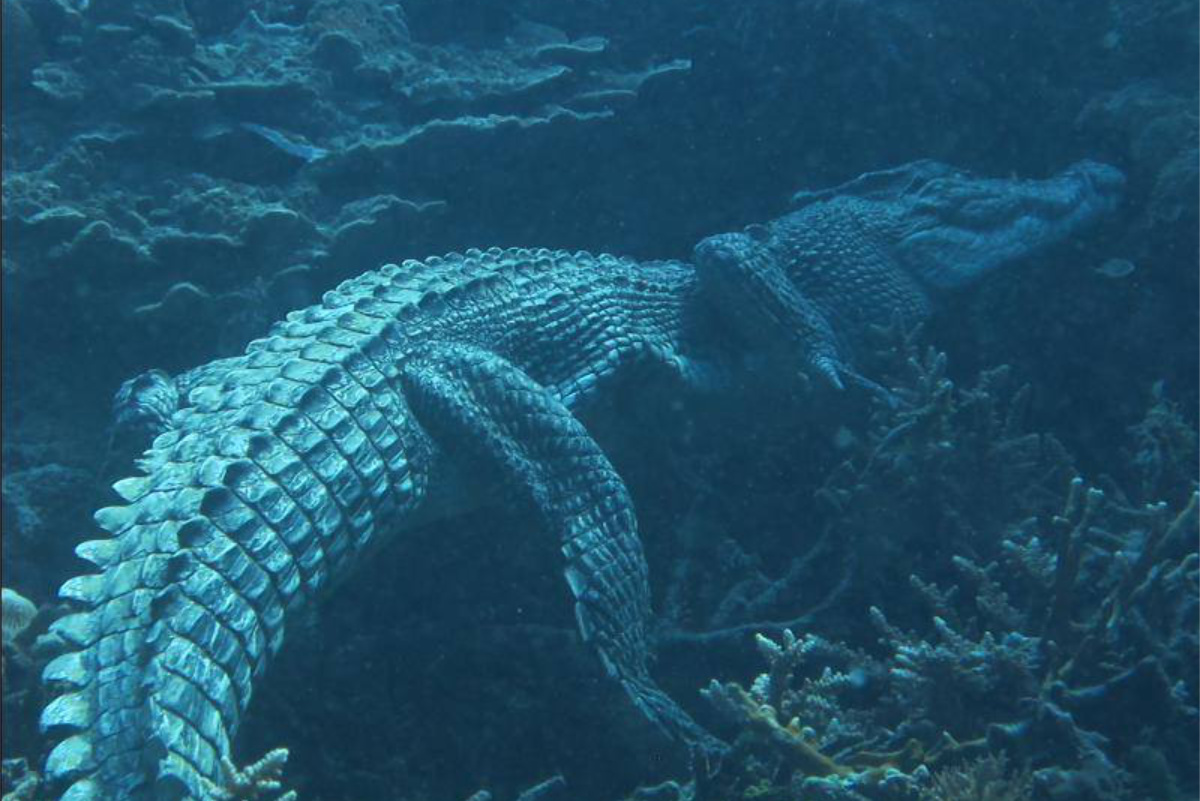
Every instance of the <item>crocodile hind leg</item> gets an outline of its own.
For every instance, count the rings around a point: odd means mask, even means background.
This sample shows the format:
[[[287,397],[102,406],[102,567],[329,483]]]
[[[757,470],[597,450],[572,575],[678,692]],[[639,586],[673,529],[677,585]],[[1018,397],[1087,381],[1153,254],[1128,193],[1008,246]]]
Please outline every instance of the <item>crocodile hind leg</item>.
[[[465,347],[448,346],[409,363],[402,371],[402,384],[414,414],[446,453],[492,472],[532,502],[544,526],[558,536],[566,562],[564,574],[576,601],[575,610],[581,636],[595,648],[609,675],[618,681],[641,712],[672,738],[707,752],[720,753],[725,745],[701,728],[653,682],[648,672],[650,607],[647,567],[639,539],[630,495],[620,477],[594,440],[558,398],[511,363],[495,355]]]

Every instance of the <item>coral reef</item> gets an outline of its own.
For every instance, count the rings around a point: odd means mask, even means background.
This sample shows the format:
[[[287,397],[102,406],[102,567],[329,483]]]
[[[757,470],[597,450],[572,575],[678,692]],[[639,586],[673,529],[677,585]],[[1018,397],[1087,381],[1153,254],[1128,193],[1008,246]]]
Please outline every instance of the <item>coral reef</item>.
[[[1134,448],[1156,464],[1139,490],[1187,486],[1191,491],[1176,504],[1139,502],[1112,486],[1107,492],[1071,475],[1071,460],[1056,439],[1022,430],[1029,388],[1006,389],[1007,370],[986,370],[971,387],[959,388],[946,375],[946,358],[894,330],[883,335],[895,344],[879,354],[891,367],[889,387],[901,402],[875,401],[867,436],[853,440],[849,455],[815,496],[835,513],[809,548],[821,549],[827,538],[890,551],[886,563],[860,561],[832,588],[840,600],[802,618],[807,631],[754,638],[767,668],[746,689],[736,682],[713,680],[702,693],[737,734],[734,756],[713,776],[697,777],[683,798],[712,798],[1141,798],[1162,782],[1195,790],[1200,556],[1196,553],[1197,497],[1193,467],[1145,444],[1164,428],[1185,444],[1191,437],[1155,396],[1146,422],[1131,430]],[[777,579],[774,595],[812,584],[819,577],[794,566]],[[701,634],[675,634],[681,643],[747,636],[744,624]],[[850,622],[861,609],[874,631],[866,634]],[[871,593],[857,582],[886,588],[887,596]],[[901,558],[907,581],[891,572]],[[895,625],[890,617],[904,616],[912,627]],[[937,536],[921,535],[926,525],[937,525]]]

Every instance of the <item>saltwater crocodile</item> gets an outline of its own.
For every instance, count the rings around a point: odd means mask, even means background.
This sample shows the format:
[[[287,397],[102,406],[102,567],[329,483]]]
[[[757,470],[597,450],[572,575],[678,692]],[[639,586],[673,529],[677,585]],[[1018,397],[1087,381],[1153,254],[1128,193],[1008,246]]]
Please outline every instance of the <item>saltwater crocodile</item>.
[[[66,801],[221,797],[222,765],[259,676],[283,644],[289,621],[357,563],[365,551],[448,508],[465,492],[464,475],[486,478],[529,501],[544,527],[558,537],[580,632],[638,708],[669,735],[695,748],[723,747],[657,687],[648,672],[650,604],[647,574],[629,493],[576,413],[649,367],[712,391],[738,370],[747,347],[841,386],[845,378],[871,385],[854,370],[852,354],[866,323],[921,319],[937,292],[1063,238],[1116,205],[1123,181],[1116,169],[1085,161],[1046,181],[983,180],[932,162],[919,162],[795,199],[797,210],[769,224],[704,240],[695,248],[694,265],[541,250],[479,250],[383,267],[342,284],[315,306],[292,313],[244,351],[173,379],[156,372],[127,385],[122,397],[126,420],[140,418],[162,429],[139,462],[144,474],[113,485],[125,504],[101,509],[95,520],[112,537],[82,543],[76,551],[101,571],[71,579],[61,591],[82,609],[53,625],[73,649],[49,663],[43,678],[58,695],[42,713],[43,729],[63,739],[47,758],[46,775],[64,788]]]

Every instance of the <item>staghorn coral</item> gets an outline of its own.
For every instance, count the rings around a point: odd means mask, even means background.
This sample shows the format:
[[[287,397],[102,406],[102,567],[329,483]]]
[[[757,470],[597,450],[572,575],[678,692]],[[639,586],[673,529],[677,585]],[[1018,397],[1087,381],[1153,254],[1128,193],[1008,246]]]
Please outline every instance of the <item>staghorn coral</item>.
[[[1027,770],[1008,771],[1004,756],[988,756],[967,763],[961,766],[943,769],[933,774],[931,785],[923,790],[920,797],[922,801],[1026,801],[1032,797],[1032,778]]]
[[[938,798],[952,792],[1064,799],[1127,799],[1151,797],[1158,787],[1195,787],[1200,559],[1196,549],[1197,494],[1165,502],[1135,502],[1108,476],[1098,486],[1075,474],[1069,454],[1055,438],[1022,429],[1030,390],[1012,390],[1008,371],[988,370],[964,390],[950,380],[944,355],[918,349],[912,333],[895,332],[880,353],[897,405],[877,399],[866,434],[843,437],[844,461],[817,494],[831,514],[812,547],[836,540],[855,550],[883,547],[889,558],[849,560],[828,615],[799,616],[806,633],[755,638],[767,670],[747,685],[713,681],[703,695],[738,732],[735,760],[696,786],[696,798],[724,798],[754,787],[766,797],[850,799]],[[1162,431],[1188,431],[1157,399],[1147,418],[1158,422],[1129,431],[1155,480],[1137,487],[1135,498],[1156,487],[1195,487],[1195,480],[1168,449],[1146,446]],[[820,578],[793,569],[769,585],[776,596]],[[874,638],[853,627],[855,610],[845,603],[879,596],[868,612]],[[746,633],[740,623],[702,635],[708,644]],[[886,597],[860,591],[869,576],[892,591]],[[1006,780],[1000,759],[1005,753],[1017,767]],[[899,567],[908,569],[907,581],[895,580]]]
[[[937,616],[932,619],[939,642],[933,644],[920,637],[903,633],[888,623],[881,610],[872,606],[871,617],[893,652],[889,674],[896,703],[918,711],[941,730],[961,739],[978,737],[980,722],[990,717],[1014,714],[1014,701],[1038,692],[1039,643],[1034,639],[1013,631],[997,637],[985,631],[977,641],[969,639]]]
[[[1167,397],[1162,381],[1151,387],[1148,407],[1143,419],[1128,430],[1133,440],[1129,461],[1139,473],[1140,498],[1167,498],[1177,501],[1196,489],[1195,467],[1200,456],[1200,439],[1194,426],[1186,421],[1178,404]]]
[[[274,801],[296,801],[298,795],[293,791],[284,791],[281,779],[284,767],[289,757],[289,751],[285,747],[272,750],[255,762],[240,770],[228,757],[223,757],[221,762],[222,772],[222,782],[218,784],[209,783],[209,789],[215,801],[250,801],[269,797],[275,792]]]

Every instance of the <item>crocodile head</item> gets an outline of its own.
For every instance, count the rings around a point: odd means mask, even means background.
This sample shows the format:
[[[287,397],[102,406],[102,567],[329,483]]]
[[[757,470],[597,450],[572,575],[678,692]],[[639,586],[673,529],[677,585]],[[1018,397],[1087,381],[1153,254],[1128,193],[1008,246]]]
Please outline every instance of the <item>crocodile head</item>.
[[[893,230],[895,256],[910,273],[934,288],[960,286],[993,269],[1025,257],[1066,238],[1092,222],[1117,209],[1126,182],[1120,170],[1092,161],[1081,161],[1048,180],[982,179],[940,164],[925,162],[910,166],[911,181],[902,194],[872,201],[890,205],[896,224]]]
[[[968,283],[996,267],[1018,260],[1066,238],[1117,207],[1125,180],[1117,169],[1090,161],[1080,162],[1048,180],[982,179],[937,162],[922,161],[871,174],[831,189],[795,195],[793,212],[766,224],[707,238],[695,246],[694,259],[700,284],[722,317],[752,336],[755,347],[785,345],[794,363],[796,356],[840,387],[838,376],[858,378],[848,366],[850,354],[872,325],[886,325],[898,320],[910,326],[928,315],[931,293]]]

